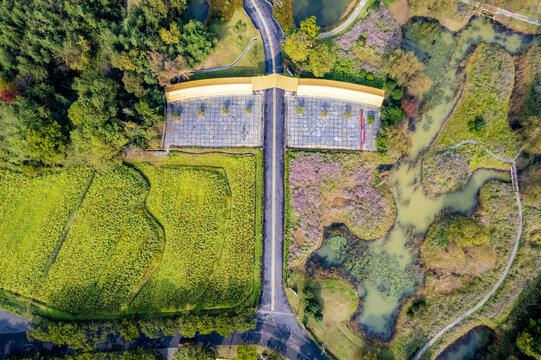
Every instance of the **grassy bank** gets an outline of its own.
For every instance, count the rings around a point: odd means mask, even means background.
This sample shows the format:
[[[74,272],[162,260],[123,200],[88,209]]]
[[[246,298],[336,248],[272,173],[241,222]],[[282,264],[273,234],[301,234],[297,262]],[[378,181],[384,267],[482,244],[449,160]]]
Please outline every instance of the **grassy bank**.
[[[263,46],[259,32],[254,27],[250,19],[241,8],[233,12],[230,19],[226,21],[216,23],[215,28],[218,42],[213,51],[206,60],[199,65],[198,69],[209,69],[228,65],[235,61],[244,51],[253,37],[257,38],[250,49],[245,55],[239,63],[230,69],[223,71],[194,75],[192,79],[199,79],[215,77],[248,76],[254,76],[264,74],[264,61]]]
[[[439,251],[434,245],[429,252],[423,252],[428,244],[422,246],[420,261],[426,269],[424,284],[424,288],[418,292],[417,297],[406,303],[400,314],[397,325],[398,331],[391,343],[391,347],[397,358],[407,358],[415,353],[434,335],[448,323],[472,307],[484,297],[497,281],[508,261],[518,226],[518,213],[511,184],[491,180],[482,187],[479,197],[480,205],[472,217],[468,220],[455,216],[447,219],[446,226],[442,226],[442,222],[436,222],[428,233],[425,242],[436,240],[435,231],[439,228],[453,237],[458,234],[450,234],[452,224],[460,224],[461,231],[471,231],[470,237],[481,228],[486,228],[483,232],[487,234],[487,240],[479,244],[462,243],[468,237],[460,236],[460,243],[450,242]],[[525,209],[524,236],[508,276],[494,296],[473,316],[462,322],[445,335],[431,349],[431,355],[439,353],[442,349],[474,326],[481,324],[493,327],[501,323],[509,314],[516,303],[521,292],[536,277],[541,266],[539,262],[540,249],[528,240],[529,229],[539,220],[539,209]],[[483,237],[474,235],[475,242]],[[473,221],[478,224],[463,225]]]
[[[347,326],[349,320],[357,308],[358,300],[356,293],[353,287],[345,281],[337,279],[317,279],[294,275],[291,282],[291,287],[286,289],[286,295],[294,313],[305,325],[312,335],[316,337],[320,343],[324,344],[328,352],[338,359],[362,359],[362,354],[366,353],[364,341]],[[305,315],[304,311],[306,306],[302,289],[309,285],[314,291],[314,298],[320,305],[320,310],[323,316],[323,321],[317,321],[311,316]]]
[[[471,56],[466,66],[466,78],[463,93],[453,112],[447,120],[426,156],[423,165],[423,183],[426,189],[431,192],[448,192],[456,190],[465,184],[473,171],[479,168],[493,168],[506,169],[506,165],[486,153],[483,147],[504,158],[512,158],[518,151],[518,142],[510,128],[507,118],[508,105],[514,82],[514,61],[508,52],[497,46],[480,44]],[[450,152],[445,152],[444,148],[468,140],[476,140],[481,146],[470,145],[461,147]]]

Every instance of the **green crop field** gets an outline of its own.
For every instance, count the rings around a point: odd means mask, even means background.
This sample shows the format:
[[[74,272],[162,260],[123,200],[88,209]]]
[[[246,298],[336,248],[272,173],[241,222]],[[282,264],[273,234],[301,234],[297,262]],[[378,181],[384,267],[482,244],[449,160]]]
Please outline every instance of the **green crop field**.
[[[262,171],[261,153],[239,154],[173,154],[158,162],[134,161],[132,165],[97,171],[80,169],[56,172],[30,177],[9,171],[0,171],[0,200],[3,205],[0,209],[0,291],[4,302],[17,303],[21,310],[28,301],[50,316],[85,318],[89,316],[102,318],[134,313],[176,312],[193,309],[215,309],[254,304],[258,297],[260,284]]]
[[[101,270],[108,258],[108,254],[113,251],[116,243],[120,241],[130,218],[137,206],[141,206],[147,191],[145,181],[134,171],[125,166],[113,170],[97,172],[91,186],[76,216],[59,253],[47,276],[46,282],[42,283],[37,293],[38,299],[56,308],[74,313],[94,311],[93,296],[94,284],[98,281]],[[114,294],[118,290],[109,283],[107,291]]]
[[[138,163],[133,164],[150,180],[151,188],[147,202],[148,209],[164,225],[166,238],[165,251],[157,271],[135,300],[133,307],[139,311],[150,311],[165,310],[174,311],[190,309],[194,307],[207,308],[231,307],[240,304],[258,288],[255,278],[259,276],[259,266],[255,264],[257,239],[261,230],[257,224],[260,215],[256,214],[256,157],[213,154],[196,155],[174,154],[168,160],[157,165]]]
[[[67,224],[72,214],[80,200],[91,174],[91,171],[71,171],[57,172],[34,177],[28,177],[24,175],[3,170],[0,174],[0,229],[0,288],[29,297],[40,279],[50,260],[51,254],[61,239]]]

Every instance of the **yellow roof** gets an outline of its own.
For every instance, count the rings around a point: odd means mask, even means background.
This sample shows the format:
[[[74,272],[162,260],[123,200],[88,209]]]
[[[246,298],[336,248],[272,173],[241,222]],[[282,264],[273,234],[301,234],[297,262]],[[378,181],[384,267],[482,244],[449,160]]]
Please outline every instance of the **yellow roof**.
[[[190,81],[177,84],[167,87],[165,93],[167,101],[169,102],[193,98],[226,95],[241,95],[250,94],[256,90],[262,90],[272,88],[279,88],[288,91],[296,92],[300,96],[315,96],[340,99],[366,103],[372,105],[381,106],[384,98],[384,91],[379,89],[344,82],[320,79],[301,79],[275,74],[265,76],[253,77],[221,78]]]
[[[299,80],[298,78],[288,77],[282,75],[276,74],[272,74],[264,76],[257,77],[253,77],[252,82],[253,90],[262,90],[276,87],[288,91],[297,91]]]
[[[173,85],[166,88],[165,93],[167,101],[170,102],[194,98],[236,94],[239,95],[247,95],[252,94],[252,80],[248,77],[236,77],[232,78],[224,78],[197,80],[184,82]]]
[[[381,106],[384,98],[384,91],[382,90],[366,86],[336,81],[320,79],[299,79],[299,83],[297,91],[297,95],[302,96],[311,96],[328,97],[359,102],[379,106]]]

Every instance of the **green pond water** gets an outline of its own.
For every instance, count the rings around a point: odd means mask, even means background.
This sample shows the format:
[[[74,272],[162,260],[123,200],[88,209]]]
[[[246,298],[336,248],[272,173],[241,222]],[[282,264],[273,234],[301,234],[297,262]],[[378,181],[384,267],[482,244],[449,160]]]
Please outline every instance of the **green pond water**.
[[[453,37],[452,33],[446,31],[442,41],[446,41],[450,45],[455,40],[454,47],[449,64],[444,67],[438,67],[439,75],[431,79],[441,90],[439,96],[444,100],[436,104],[425,114],[419,127],[421,131],[416,131],[413,138],[410,159],[415,159],[430,143],[437,134],[443,123],[454,107],[459,98],[457,76],[458,65],[464,58],[468,52],[480,43],[496,44],[501,46],[511,53],[516,54],[532,45],[541,45],[541,37],[525,36],[524,34],[514,33],[484,18],[473,18],[467,27]]]
[[[492,340],[494,333],[494,331],[488,327],[484,326],[478,326],[469,331],[469,332],[458,339],[435,358],[438,360],[473,360],[480,351],[483,351]]]
[[[194,19],[201,22],[205,22],[206,19],[209,12],[209,4],[207,0],[192,0],[188,2],[188,8],[191,14]]]
[[[311,16],[316,16],[317,24],[322,27],[327,27],[337,22],[346,11],[352,0],[293,0],[292,3],[293,15],[296,25],[299,26],[300,22]]]
[[[472,19],[469,27],[454,36],[446,31],[441,41],[448,41],[451,48],[449,55],[450,61],[445,62],[443,67],[438,63],[432,75],[436,74],[432,80],[440,90],[429,111],[425,113],[415,132],[411,151],[408,158],[392,169],[390,185],[397,208],[397,218],[394,226],[388,235],[383,238],[370,242],[368,246],[370,256],[379,256],[383,255],[395,259],[386,266],[384,275],[380,276],[376,274],[357,286],[357,291],[363,302],[362,310],[358,318],[360,325],[369,336],[375,336],[382,339],[390,339],[394,330],[394,315],[403,297],[413,294],[415,287],[402,285],[414,278],[418,284],[421,276],[412,268],[413,258],[406,245],[411,241],[411,234],[423,234],[436,216],[445,210],[467,213],[475,208],[480,187],[488,180],[493,179],[509,181],[509,173],[484,169],[474,172],[466,187],[460,191],[435,197],[428,196],[424,193],[421,183],[421,156],[435,137],[446,119],[454,107],[460,95],[457,86],[457,75],[458,65],[470,50],[480,43],[497,43],[514,54],[539,41],[539,37],[535,38],[504,31],[498,26],[484,19]],[[392,297],[381,289],[388,287],[390,279],[398,284],[397,290]],[[431,61],[436,57],[426,58],[427,72]]]

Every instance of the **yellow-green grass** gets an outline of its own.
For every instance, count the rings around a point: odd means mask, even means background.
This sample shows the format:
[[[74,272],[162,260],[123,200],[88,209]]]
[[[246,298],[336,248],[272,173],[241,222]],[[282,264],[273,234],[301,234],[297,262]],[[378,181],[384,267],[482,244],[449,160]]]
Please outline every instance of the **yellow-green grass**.
[[[94,287],[99,278],[102,268],[108,260],[108,255],[121,238],[136,207],[141,205],[147,192],[147,184],[133,170],[127,167],[119,167],[114,169],[96,173],[92,184],[79,208],[66,238],[51,268],[36,294],[36,298],[55,308],[73,313],[86,313],[94,310],[93,295]],[[116,293],[117,289],[110,284],[107,290],[112,293]]]
[[[164,238],[162,228],[145,209],[137,209],[136,213],[130,218],[127,226],[105,265],[93,293],[96,309],[100,311],[111,311],[115,312],[126,307],[137,293],[146,280],[151,276],[161,257],[164,245]]]
[[[518,148],[518,143],[508,124],[507,117],[507,110],[514,83],[514,63],[510,54],[498,46],[480,44],[473,54],[467,66],[467,76],[464,91],[454,111],[444,126],[438,138],[437,145],[444,146],[449,146],[465,140],[475,140],[497,154],[503,157],[511,157],[515,155]],[[480,115],[486,122],[486,128],[478,135],[471,133],[468,129],[468,122],[474,120]]]
[[[215,347],[219,359],[224,359],[232,360],[239,359],[238,355],[239,349],[243,350],[242,348],[254,351],[259,356],[264,354],[268,356],[273,359],[278,360],[285,359],[282,355],[271,350],[264,346],[258,345],[219,345]]]
[[[89,170],[72,170],[60,172],[54,172],[31,177],[18,173],[7,171],[0,171],[0,230],[0,288],[21,295],[30,296],[34,288],[39,282],[50,261],[51,256],[55,248],[61,240],[71,217],[80,200],[91,174]]]
[[[371,352],[364,340],[346,325],[358,306],[358,298],[353,287],[345,281],[337,279],[314,279],[293,274],[291,286],[298,289],[296,295],[291,288],[286,289],[286,294],[293,311],[298,319],[302,320],[304,316],[304,309],[302,289],[308,285],[314,289],[314,297],[320,305],[320,309],[323,315],[323,321],[319,322],[308,316],[306,327],[319,343],[323,344],[329,353],[339,359],[362,359],[364,354]]]
[[[5,205],[0,210],[0,247],[2,270],[0,274],[0,305],[26,315],[36,313],[61,319],[108,318],[134,313],[177,312],[198,306],[205,309],[226,308],[257,303],[260,289],[263,173],[261,150],[236,151],[226,154],[173,154],[158,162],[135,162],[134,166],[142,171],[126,166],[96,172],[91,183],[91,170],[71,170],[30,177],[10,172],[0,172],[0,198]]]
[[[507,113],[511,94],[513,89],[515,72],[513,59],[507,51],[497,46],[484,44],[480,44],[470,58],[466,67],[466,78],[463,93],[453,112],[447,120],[426,156],[423,166],[423,181],[426,189],[438,192],[454,191],[464,185],[473,171],[479,168],[493,168],[507,170],[508,165],[486,153],[485,148],[503,158],[513,158],[519,149],[519,144],[509,125]],[[443,158],[442,152],[444,148],[469,140],[474,140],[482,146],[470,145],[463,146],[453,150],[453,156],[447,156],[448,161]],[[458,179],[451,172],[458,166],[450,159],[465,162],[468,176]],[[469,130],[469,123],[474,122],[477,118],[483,118],[485,125],[484,129],[479,132]],[[445,178],[445,183],[439,183]]]
[[[242,9],[235,11],[231,19],[225,23],[217,25],[217,36],[219,40],[213,52],[199,67],[199,69],[206,69],[224,66],[228,65],[235,61],[243,52],[252,38],[256,37],[258,39],[252,45],[250,49],[240,61],[233,67],[227,70],[196,75],[192,79],[197,79],[215,77],[250,76],[260,75],[264,73],[264,59],[263,46],[259,32],[254,27],[250,19]],[[240,28],[236,29],[237,24],[243,24]]]
[[[166,160],[156,163],[134,162],[134,166],[146,176],[151,185],[147,205],[149,210],[165,228],[165,250],[158,267],[150,280],[143,288],[132,304],[131,310],[135,312],[175,312],[197,308],[209,309],[234,307],[241,304],[249,297],[256,298],[259,285],[255,273],[259,278],[260,236],[259,195],[256,179],[259,175],[255,168],[259,158],[253,155],[197,154],[176,153],[170,155]]]

